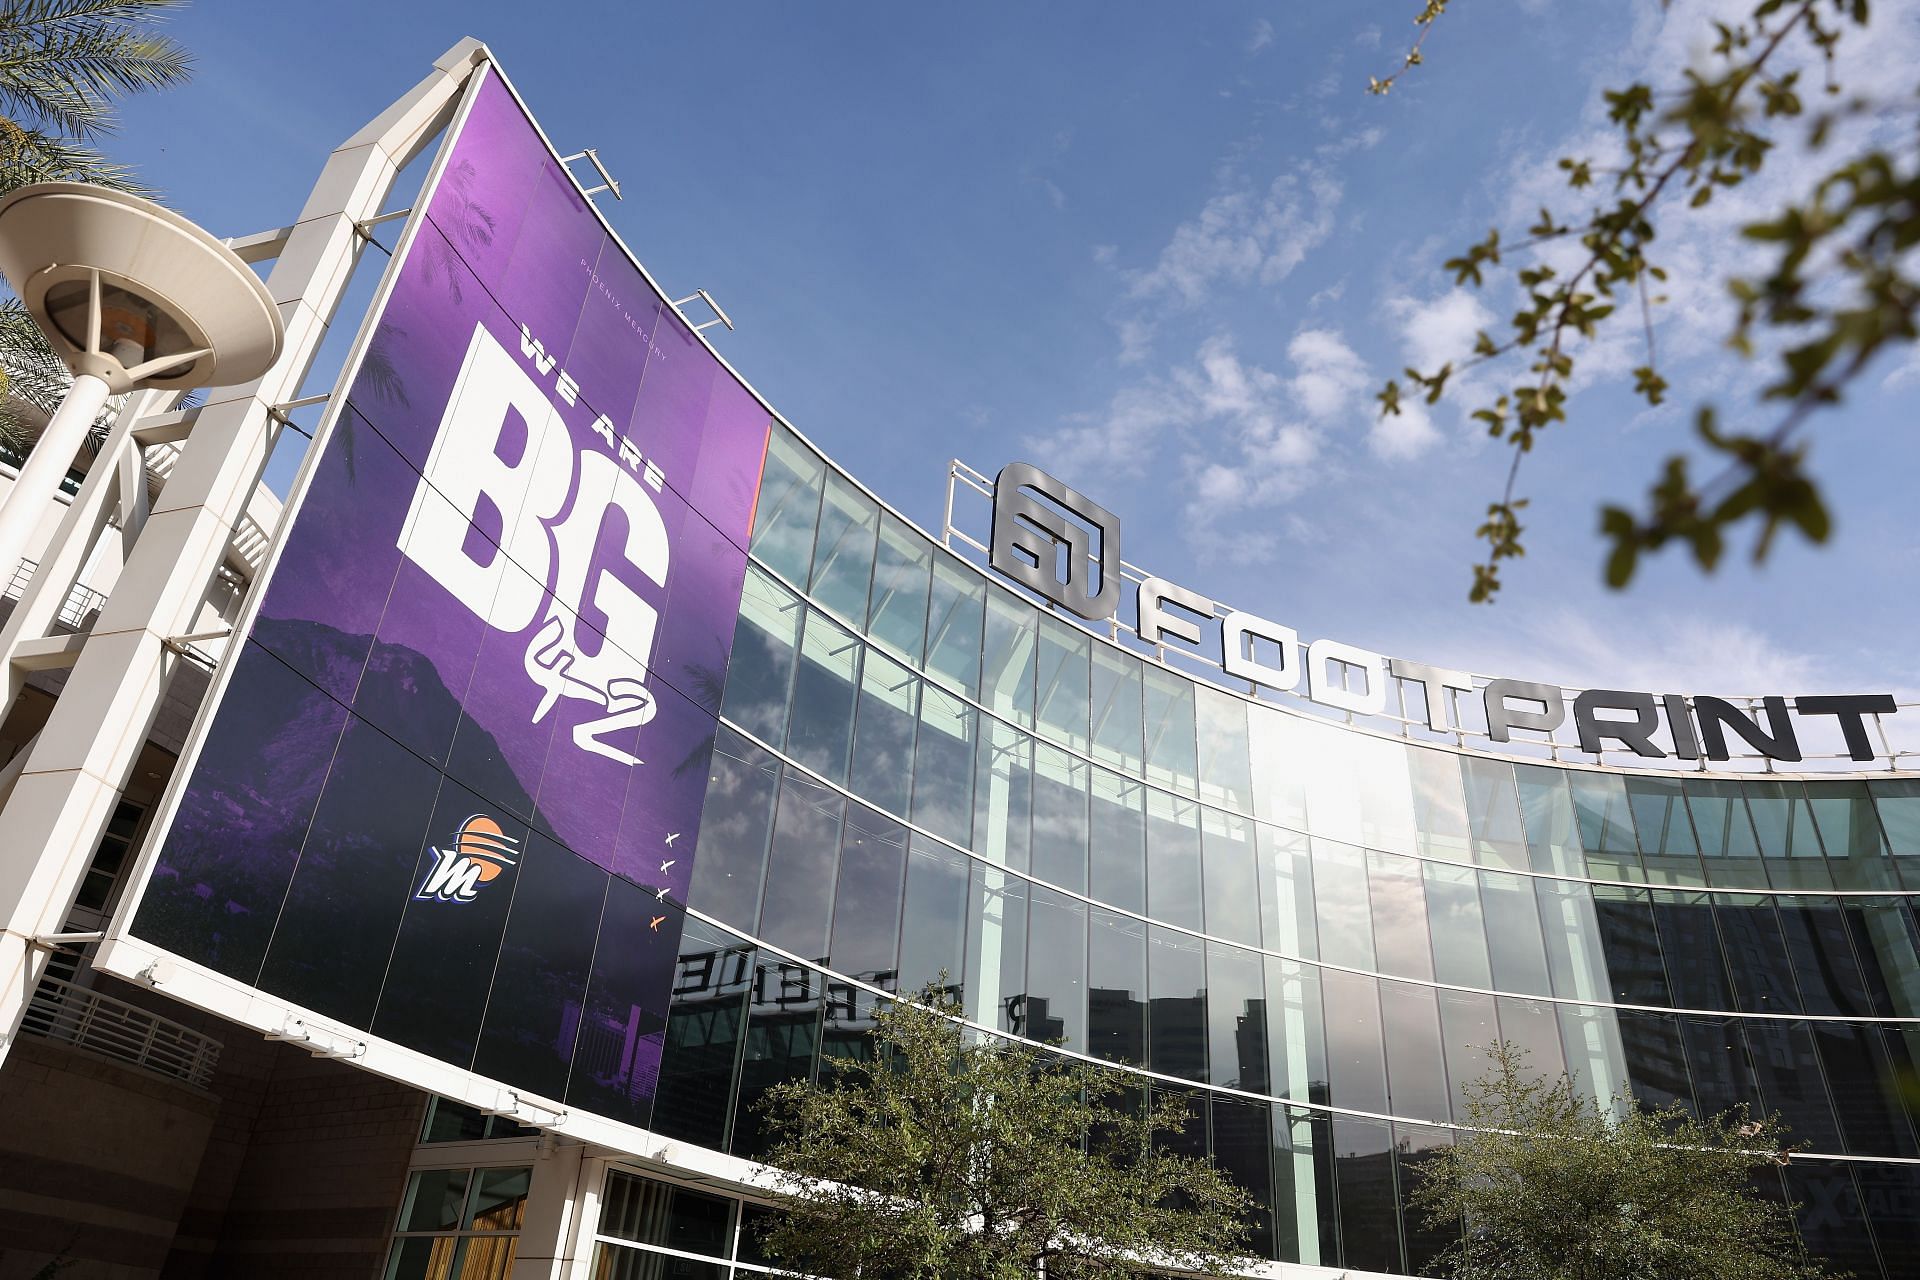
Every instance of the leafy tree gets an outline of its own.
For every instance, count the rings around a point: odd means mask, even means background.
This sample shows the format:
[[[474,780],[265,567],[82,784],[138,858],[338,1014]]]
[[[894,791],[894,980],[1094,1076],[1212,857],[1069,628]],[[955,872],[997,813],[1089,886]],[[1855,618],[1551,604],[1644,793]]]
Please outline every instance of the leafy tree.
[[[930,987],[919,1003],[895,1002],[876,1014],[869,1059],[836,1061],[827,1080],[777,1085],[761,1104],[777,1141],[770,1155],[786,1212],[769,1218],[762,1240],[769,1253],[796,1273],[910,1280],[1032,1280],[1041,1270],[1053,1280],[1143,1276],[1167,1267],[1225,1275],[1254,1262],[1244,1253],[1251,1200],[1206,1160],[1172,1154],[1152,1140],[1191,1123],[1179,1101],[1163,1099],[1143,1113],[1116,1103],[1125,1093],[1117,1072],[1057,1057],[1034,1045],[974,1039],[960,1023],[958,1003]]]
[[[1601,518],[1608,584],[1625,586],[1643,554],[1681,543],[1705,571],[1718,565],[1731,525],[1757,525],[1751,554],[1761,561],[1784,525],[1816,543],[1827,540],[1832,522],[1807,464],[1806,422],[1837,402],[1878,353],[1920,337],[1920,286],[1910,250],[1920,241],[1920,147],[1910,126],[1896,152],[1840,128],[1870,117],[1915,122],[1920,97],[1885,103],[1845,94],[1834,73],[1834,50],[1870,25],[1869,0],[1755,0],[1743,21],[1714,23],[1711,60],[1673,84],[1632,83],[1604,94],[1616,142],[1609,155],[1562,157],[1570,208],[1546,209],[1519,237],[1494,229],[1444,264],[1459,286],[1505,285],[1520,301],[1511,320],[1435,370],[1408,369],[1378,394],[1383,414],[1399,414],[1404,394],[1438,403],[1461,372],[1497,362],[1521,362],[1525,372],[1471,415],[1513,450],[1504,488],[1476,533],[1484,546],[1469,594],[1476,603],[1495,599],[1503,561],[1525,554],[1519,468],[1543,431],[1567,421],[1569,388],[1581,353],[1612,326],[1628,325],[1645,349],[1633,388],[1650,405],[1659,405],[1671,389],[1656,357],[1653,318],[1666,274],[1652,254],[1661,231],[1763,172],[1771,156],[1796,137],[1814,154],[1843,134],[1857,141],[1795,198],[1742,231],[1769,258],[1765,271],[1727,282],[1739,309],[1728,343],[1746,357],[1766,347],[1778,365],[1763,394],[1782,408],[1757,431],[1729,430],[1706,403],[1694,412],[1694,431],[1717,470],[1696,482],[1684,453],[1667,457],[1641,509],[1607,505]],[[1421,0],[1418,37],[1393,75],[1372,78],[1369,91],[1382,95],[1423,60],[1422,49],[1448,0]],[[1803,64],[1825,65],[1824,107],[1810,111]]]
[[[1829,1274],[1801,1246],[1786,1207],[1760,1199],[1751,1189],[1751,1172],[1788,1159],[1777,1118],[1750,1120],[1743,1105],[1709,1121],[1698,1121],[1677,1105],[1650,1112],[1625,1099],[1619,1115],[1579,1091],[1565,1074],[1552,1081],[1527,1069],[1524,1052],[1505,1041],[1489,1049],[1490,1071],[1464,1088],[1467,1124],[1454,1144],[1424,1164],[1411,1198],[1433,1229],[1465,1222],[1465,1234],[1429,1269],[1457,1280],[1810,1280]]]
[[[33,183],[57,180],[82,181],[141,193],[128,168],[109,161],[96,144],[115,129],[117,102],[126,95],[181,84],[190,74],[190,58],[178,44],[150,28],[186,0],[5,0],[0,3],[0,195]],[[69,375],[15,299],[0,306],[0,421],[0,444],[21,448],[64,395]]]

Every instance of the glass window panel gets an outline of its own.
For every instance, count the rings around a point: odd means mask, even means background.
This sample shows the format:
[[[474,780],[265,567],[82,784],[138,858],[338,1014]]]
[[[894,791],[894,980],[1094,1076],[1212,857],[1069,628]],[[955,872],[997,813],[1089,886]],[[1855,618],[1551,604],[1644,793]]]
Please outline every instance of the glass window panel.
[[[1301,739],[1308,723],[1298,716],[1256,704],[1248,704],[1249,746],[1254,784],[1254,813],[1259,819],[1296,832],[1308,831],[1305,795],[1305,771],[1302,766]]]
[[[1770,858],[1819,859],[1822,853],[1804,791],[1799,783],[1782,779],[1743,781],[1750,814],[1763,856]]]
[[[1514,766],[1507,762],[1462,756],[1461,764],[1476,861],[1482,865],[1513,869],[1525,868],[1528,864],[1525,830],[1519,809]]]
[[[1842,1151],[1838,1127],[1823,1082],[1812,1034],[1805,1023],[1748,1019],[1745,1028],[1764,1107],[1779,1111],[1790,1132],[1790,1141],[1810,1143],[1813,1151],[1835,1153]]]
[[[784,739],[789,696],[800,629],[806,611],[799,598],[771,576],[750,565],[745,581],[723,693],[722,714],[764,741],[778,746]]]
[[[930,543],[891,513],[882,513],[872,588],[866,621],[866,632],[875,643],[918,666],[924,653],[933,552]]]
[[[1417,851],[1426,857],[1455,862],[1470,862],[1470,831],[1461,776],[1460,757],[1450,752],[1429,748],[1409,747],[1407,753],[1417,835]]]
[[[1264,959],[1267,1012],[1269,1093],[1299,1101],[1327,1102],[1327,1073],[1324,1028],[1318,967],[1269,956]]]
[[[1541,995],[1552,994],[1543,946],[1540,921],[1531,879],[1495,872],[1481,872],[1481,900],[1486,922],[1494,987],[1502,991]]]
[[[1652,906],[1675,1006],[1703,1010],[1730,1010],[1734,1008],[1732,989],[1726,972],[1718,930],[1709,894],[1653,891]]]
[[[1920,931],[1904,903],[1897,899],[1848,899],[1843,908],[1876,1012],[1880,1016],[1920,1017]]]
[[[1153,664],[1145,664],[1143,698],[1148,780],[1191,796],[1197,794],[1197,756],[1194,682]]]
[[[1144,913],[1146,904],[1144,784],[1096,767],[1091,774],[1089,841],[1090,874],[1089,893],[1094,898],[1126,910]]]
[[[1717,894],[1713,898],[1738,1007],[1745,1012],[1794,1013],[1802,1011],[1788,959],[1786,945],[1773,900],[1769,897]]]
[[[598,1234],[713,1257],[730,1257],[734,1201],[616,1170],[609,1172],[597,1230]]]
[[[1630,812],[1633,816],[1642,853],[1651,855],[1694,854],[1699,850],[1678,779],[1633,777],[1626,780]]]
[[[1205,1081],[1207,1036],[1205,963],[1201,939],[1156,926],[1149,929],[1148,949],[1149,1025],[1149,1067],[1159,1073]]]
[[[941,555],[935,555],[927,625],[926,671],[972,698],[978,694],[979,685],[985,582],[978,574]]]
[[[1814,1040],[1849,1154],[1910,1158],[1920,1154],[1902,1102],[1903,1084],[1876,1029],[1855,1024],[1813,1024]]]
[[[1148,915],[1157,920],[1193,929],[1202,928],[1202,857],[1197,805],[1164,792],[1149,789],[1146,795]]]
[[[982,656],[981,702],[995,715],[1032,729],[1034,721],[1034,690],[1037,632],[1040,615],[1036,609],[1004,591],[992,590],[987,593],[985,617],[985,645]]]
[[[1256,947],[1261,943],[1261,918],[1254,841],[1254,824],[1246,819],[1216,810],[1202,808],[1203,877],[1205,932]]]
[[[1321,973],[1325,1015],[1331,1103],[1335,1106],[1370,1112],[1386,1112],[1387,1103],[1384,1052],[1376,979],[1325,968]]]
[[[1377,826],[1367,813],[1368,789],[1358,763],[1357,746],[1365,738],[1344,727],[1302,716],[1291,729],[1294,770],[1305,788],[1306,829],[1316,836],[1355,846],[1364,846]],[[1411,810],[1410,790],[1405,805]]]
[[[1757,1111],[1760,1105],[1757,1083],[1740,1020],[1736,1018],[1680,1018],[1681,1037],[1700,1115],[1713,1118],[1741,1104]]]
[[[1525,1053],[1527,1065],[1535,1072],[1551,1080],[1566,1070],[1554,1005],[1547,1002],[1499,995],[1496,1002],[1502,1039],[1514,1041]]]
[[[1434,977],[1432,956],[1426,925],[1427,914],[1422,887],[1421,863],[1414,858],[1370,851],[1367,856],[1373,932],[1379,969],[1382,973],[1425,980]]]
[[[1017,1034],[1023,1031],[1026,955],[1028,889],[1025,881],[998,868],[975,862],[970,872],[967,954],[966,1013],[971,1020]]]
[[[915,732],[919,711],[920,680],[907,669],[870,647],[862,663],[849,778],[851,789],[870,802],[890,812],[904,816],[908,813]]]
[[[423,1170],[412,1175],[401,1216],[401,1230],[413,1231],[453,1230],[461,1227],[470,1174],[468,1169]]]
[[[1555,995],[1590,1001],[1607,1001],[1611,992],[1592,891],[1588,886],[1542,879],[1534,882],[1553,990]]]
[[[1410,1203],[1410,1195],[1427,1166],[1454,1143],[1451,1129],[1396,1123],[1392,1126],[1401,1188],[1401,1224],[1406,1246],[1409,1274],[1428,1274],[1433,1263],[1445,1249],[1460,1238],[1463,1229],[1457,1221],[1435,1227],[1426,1225],[1426,1212]]]
[[[1086,1052],[1086,1011],[1087,909],[1085,903],[1033,885],[1030,889],[1030,916],[1027,988],[1020,1033],[1028,1038],[1058,1043],[1070,1050]]]
[[[1313,959],[1318,955],[1310,841],[1305,834],[1258,823],[1256,846],[1263,945],[1291,956]]]
[[[1082,894],[1086,891],[1088,856],[1088,779],[1090,767],[1084,760],[1037,740],[1034,749],[1032,863],[1033,876]]]
[[[1692,1110],[1694,1102],[1678,1020],[1674,1015],[1624,1010],[1617,1013],[1628,1083],[1636,1100],[1645,1108],[1658,1109],[1676,1102]]]
[[[1531,866],[1536,870],[1571,876],[1585,876],[1587,871],[1564,769],[1517,763],[1515,770]]]
[[[792,715],[788,719],[787,753],[795,760],[835,782],[844,782],[852,743],[861,646],[853,635],[821,612],[808,611],[794,683]]]
[[[1243,813],[1252,813],[1251,772],[1248,741],[1247,701],[1237,696],[1202,684],[1194,686],[1201,799]]]
[[[1339,1254],[1330,1127],[1325,1115],[1281,1107],[1273,1108],[1276,1254],[1280,1259],[1309,1265],[1336,1264]]]
[[[767,884],[757,936],[778,947],[811,960],[825,954],[845,799],[830,788],[789,770],[783,780],[768,862]]]
[[[1629,1097],[1625,1053],[1616,1014],[1613,1010],[1561,1004],[1556,1010],[1568,1062],[1568,1072],[1578,1089],[1603,1109],[1619,1113],[1622,1102]]]
[[[1088,1052],[1096,1058],[1142,1066],[1146,1064],[1147,992],[1146,925],[1138,920],[1094,907],[1089,917]]]
[[[828,963],[835,972],[888,988],[896,971],[898,923],[901,911],[908,833],[904,826],[863,805],[848,804],[834,901]]]
[[[723,725],[718,730],[694,859],[689,904],[749,933],[758,915],[760,890],[779,772],[778,760]]]
[[[1732,887],[1766,887],[1768,881],[1739,781],[1727,779],[1685,779],[1681,784],[1709,883]]]
[[[866,618],[880,512],[877,503],[837,473],[828,475],[812,559],[810,596],[840,617],[857,622]]]
[[[819,457],[785,428],[776,424],[771,436],[757,502],[751,548],[754,555],[791,583],[803,583],[807,578],[826,467]]]
[[[1258,1093],[1268,1092],[1267,1041],[1263,968],[1260,954],[1215,942],[1207,943],[1207,971],[1210,1079],[1213,1084]]]
[[[1426,911],[1431,935],[1436,979],[1443,983],[1480,988],[1492,987],[1491,967],[1476,875],[1472,869],[1428,863],[1424,867]]]
[[[1797,1230],[1809,1250],[1831,1264],[1837,1273],[1865,1277],[1882,1274],[1849,1165],[1803,1162],[1785,1169],[1790,1201],[1799,1206],[1796,1216]],[[1903,1274],[1904,1265],[1895,1260],[1894,1276]]]
[[[1450,1113],[1450,1094],[1442,1065],[1444,1058],[1436,996],[1434,989],[1403,982],[1381,981],[1380,994],[1388,1069],[1390,1111],[1393,1115],[1446,1122]]]
[[[1867,783],[1884,833],[1894,855],[1920,855],[1920,779],[1873,779]]]
[[[1920,1166],[1871,1165],[1861,1164],[1853,1166],[1864,1208],[1883,1256],[1889,1260],[1920,1258]]]
[[[1864,973],[1854,954],[1841,900],[1827,897],[1782,896],[1776,902],[1796,985],[1806,1011],[1811,1014],[1868,1017],[1875,1013]]]
[[[1468,1123],[1465,1086],[1485,1076],[1491,1065],[1489,1052],[1500,1038],[1493,996],[1441,990],[1438,994],[1444,1046],[1444,1057],[1453,1095],[1453,1117],[1457,1123]]]
[[[1363,850],[1316,837],[1312,842],[1313,875],[1318,915],[1320,958],[1327,963],[1371,971],[1376,968],[1365,857]]]
[[[1649,896],[1645,891],[1600,885],[1593,888],[1595,920],[1607,976],[1609,999],[1623,1003],[1665,1006],[1673,1004]]]
[[[1095,759],[1137,775],[1144,771],[1142,702],[1143,690],[1141,659],[1110,644],[1094,643],[1091,647],[1092,660],[1091,677],[1092,753]]]
[[[1400,1272],[1404,1270],[1398,1226],[1399,1208],[1394,1181],[1394,1157],[1388,1123],[1336,1116],[1332,1125],[1338,1181],[1343,1267],[1376,1272]]]
[[[1272,1188],[1269,1133],[1271,1124],[1267,1105],[1215,1095],[1210,1100],[1210,1149],[1213,1162],[1253,1200],[1249,1250],[1258,1257],[1270,1257],[1273,1249]]]
[[[1025,871],[1030,859],[1032,772],[1032,740],[1025,734],[990,717],[983,719],[982,742],[977,761],[978,779],[974,794],[974,851],[994,863]]]
[[[1590,874],[1597,879],[1644,880],[1638,857],[1638,842],[1627,797],[1624,778],[1615,773],[1596,771],[1568,771],[1568,784],[1574,806],[1580,841]]]
[[[1079,628],[1050,615],[1041,615],[1036,664],[1036,712],[1042,733],[1083,753],[1089,749],[1091,637]]]
[[[1361,834],[1360,843],[1369,848],[1396,853],[1414,854],[1419,844],[1416,828],[1413,785],[1409,772],[1409,753],[1414,749],[1401,742],[1348,731],[1342,735],[1360,806]]]
[[[968,914],[969,860],[962,854],[915,834],[910,840],[901,928],[899,990],[911,994],[943,979],[947,990],[959,989],[964,971],[963,952]]]
[[[973,739],[977,712],[970,705],[935,687],[927,686],[922,691],[920,724],[916,740],[911,821],[939,836],[962,845],[970,844],[974,763]]]
[[[1843,888],[1893,888],[1892,870],[1884,861],[1888,850],[1865,781],[1809,781],[1804,784],[1812,816],[1831,868]]]
[[[791,962],[762,959],[755,970],[735,1103],[730,1152],[750,1159],[765,1155],[772,1137],[759,1103],[774,1086],[782,1082],[811,1079],[816,1066],[824,991],[822,974]]]
[[[672,1280],[727,1280],[729,1269],[725,1264],[680,1259],[610,1242],[601,1242],[596,1246],[594,1280],[651,1280],[664,1275],[671,1275]]]
[[[683,929],[651,1127],[662,1135],[718,1149],[724,1149],[737,1060],[754,969],[754,951],[731,936],[689,917]]]

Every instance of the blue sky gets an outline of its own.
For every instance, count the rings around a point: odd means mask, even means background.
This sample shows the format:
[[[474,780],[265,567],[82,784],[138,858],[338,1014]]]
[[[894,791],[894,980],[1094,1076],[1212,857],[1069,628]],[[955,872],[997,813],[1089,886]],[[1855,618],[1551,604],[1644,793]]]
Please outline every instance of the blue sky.
[[[950,456],[990,473],[1016,457],[1036,461],[1121,515],[1129,561],[1313,635],[1470,670],[1611,687],[1726,693],[1920,689],[1914,645],[1920,532],[1912,507],[1920,362],[1889,355],[1816,430],[1813,458],[1838,526],[1824,550],[1786,538],[1761,571],[1736,556],[1712,579],[1672,553],[1650,562],[1626,594],[1600,586],[1599,503],[1638,497],[1704,397],[1749,430],[1772,419],[1750,396],[1769,371],[1724,354],[1723,275],[1742,261],[1734,225],[1768,206],[1765,185],[1668,238],[1677,287],[1656,335],[1674,388],[1670,410],[1649,413],[1625,392],[1620,372],[1641,358],[1624,342],[1593,352],[1572,416],[1526,464],[1531,546],[1493,609],[1465,603],[1479,514],[1498,491],[1508,458],[1463,419],[1468,400],[1381,426],[1371,395],[1406,362],[1435,366],[1512,301],[1455,293],[1438,264],[1495,224],[1517,232],[1556,185],[1551,160],[1598,145],[1597,91],[1646,73],[1671,80],[1700,42],[1704,12],[1740,5],[1475,0],[1452,13],[1427,43],[1427,62],[1383,100],[1364,93],[1368,75],[1392,69],[1411,34],[1415,0],[1203,5],[776,3],[253,3],[201,0],[171,25],[199,62],[191,86],[137,102],[113,148],[179,209],[222,235],[290,221],[328,150],[411,85],[463,34],[485,39],[562,151],[595,146],[625,187],[626,200],[600,206],[667,290],[713,292],[740,326],[716,345],[790,421],[910,517],[937,532]],[[1904,87],[1920,48],[1915,15],[1884,13],[1844,66],[1856,85]],[[1812,160],[1784,155],[1780,182],[1812,172]]]

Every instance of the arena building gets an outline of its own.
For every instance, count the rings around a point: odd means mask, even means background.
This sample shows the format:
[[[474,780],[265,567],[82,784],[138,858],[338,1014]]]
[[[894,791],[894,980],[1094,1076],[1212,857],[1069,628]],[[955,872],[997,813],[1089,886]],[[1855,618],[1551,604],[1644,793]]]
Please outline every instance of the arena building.
[[[1041,1040],[1192,1103],[1186,1142],[1255,1195],[1264,1276],[1415,1273],[1446,1243],[1405,1207],[1419,1163],[1455,1140],[1463,1090],[1500,1038],[1609,1103],[1780,1112],[1803,1147],[1761,1177],[1814,1250],[1862,1278],[1920,1276],[1920,779],[1897,731],[1920,712],[1879,695],[1722,697],[1585,690],[1451,672],[1296,633],[1123,562],[1117,517],[1032,465],[987,476],[955,462],[939,538],[914,526],[784,423],[713,351],[703,296],[673,301],[642,271],[481,46],[469,41],[336,155],[299,222],[263,242],[277,302],[316,317],[283,374],[194,410],[136,400],[124,438],[155,472],[158,424],[199,417],[134,537],[105,520],[112,466],[77,476],[73,523],[15,583],[0,816],[13,842],[56,813],[71,873],[9,847],[12,919],[35,985],[0,1078],[0,1278],[68,1259],[79,1276],[746,1277],[760,1274],[764,1092],[859,1050],[876,1001],[944,981],[980,1034]],[[433,161],[342,366],[308,370],[411,155]],[[219,464],[228,482],[195,496],[229,532],[158,589],[141,561],[177,479]],[[311,406],[315,443],[284,509],[259,482],[267,453],[202,435],[226,410],[271,431]],[[63,751],[107,781],[106,802],[60,808]],[[105,700],[90,677],[144,644],[155,667]]]

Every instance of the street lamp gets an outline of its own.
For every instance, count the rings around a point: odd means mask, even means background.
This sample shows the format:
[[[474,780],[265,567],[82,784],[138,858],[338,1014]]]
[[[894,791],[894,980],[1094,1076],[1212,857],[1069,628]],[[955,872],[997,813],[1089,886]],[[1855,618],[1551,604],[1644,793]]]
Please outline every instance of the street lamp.
[[[55,182],[26,186],[0,200],[0,269],[75,378],[0,506],[0,580],[10,576],[108,396],[146,387],[180,390],[244,382],[264,374],[280,353],[284,335],[278,312],[263,284],[240,258],[194,223],[148,200],[86,183]]]

